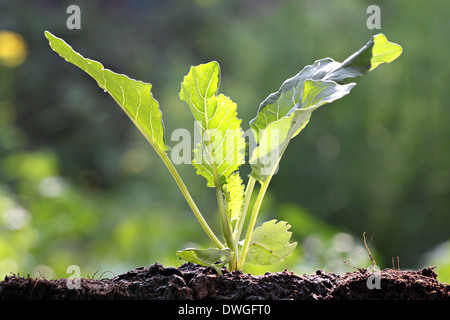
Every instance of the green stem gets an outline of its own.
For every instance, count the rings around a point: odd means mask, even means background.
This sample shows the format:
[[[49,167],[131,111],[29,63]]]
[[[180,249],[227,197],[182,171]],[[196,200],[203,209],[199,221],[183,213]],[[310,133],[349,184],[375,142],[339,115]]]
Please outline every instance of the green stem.
[[[230,225],[224,202],[222,190],[220,184],[216,186],[216,194],[218,202],[221,220],[222,229],[224,240],[225,238],[226,243],[230,248],[231,250],[232,239],[231,234]]]
[[[281,158],[286,150],[287,144],[285,144],[275,164],[273,165],[270,173],[264,181],[259,181],[261,185],[256,201],[253,208],[248,227],[246,237],[245,235],[245,240],[239,259],[238,266],[238,270],[242,270],[245,262],[246,256],[247,256],[253,231],[255,226],[257,217],[264,197],[267,190],[269,184],[279,164]]]
[[[238,270],[242,270],[244,265],[245,261],[249,248],[250,242],[260,208],[267,189],[272,176],[270,176],[265,182],[261,182],[261,187],[259,192],[254,206],[252,212],[250,219],[244,244],[239,258],[238,265]]]
[[[188,190],[175,168],[170,160],[164,152],[160,152],[159,150],[155,148],[161,158],[172,175],[176,182],[179,188],[186,200],[197,219],[200,224],[208,236],[215,245],[220,249],[224,249],[225,247],[216,236],[209,226],[201,213],[197,207]]]
[[[233,253],[232,261],[230,263],[230,269],[234,270],[236,264],[237,252],[237,243],[234,239],[232,235],[231,227],[225,206],[222,188],[217,178],[215,182],[216,195],[218,202],[221,220],[222,233],[225,240],[226,244],[230,249]]]
[[[240,237],[242,232],[243,226],[245,222],[247,215],[248,208],[250,203],[256,180],[251,176],[250,176],[248,181],[247,184],[245,192],[244,205],[241,214],[238,219],[237,223],[234,230],[234,238],[236,242],[239,242]]]
[[[139,122],[128,112],[126,113],[129,117],[146,139],[157,153],[164,163],[168,169],[175,180],[179,188],[186,200],[197,219],[200,224],[208,236],[215,245],[220,249],[224,249],[225,247],[216,236],[211,229],[196,205],[187,188],[170,160],[167,155],[153,140],[149,135],[143,128]],[[125,110],[120,101],[118,101],[111,93],[111,95],[118,105],[122,107]]]

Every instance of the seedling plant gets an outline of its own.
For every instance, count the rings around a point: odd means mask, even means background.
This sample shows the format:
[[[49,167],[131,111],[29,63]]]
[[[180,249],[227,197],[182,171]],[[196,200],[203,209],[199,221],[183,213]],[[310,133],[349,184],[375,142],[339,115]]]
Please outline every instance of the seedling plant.
[[[188,105],[202,140],[194,148],[192,163],[198,174],[206,179],[207,187],[215,188],[221,225],[221,239],[214,233],[203,216],[169,156],[169,150],[164,137],[164,128],[161,111],[151,92],[152,85],[105,69],[101,63],[85,58],[75,51],[63,40],[46,31],[45,35],[49,41],[51,48],[67,61],[80,68],[96,80],[97,84],[114,99],[144,136],[159,156],[171,174],[199,223],[215,247],[204,249],[191,248],[177,251],[177,255],[186,261],[215,268],[218,272],[226,264],[231,271],[242,270],[245,264],[270,265],[286,259],[293,251],[297,243],[290,243],[290,225],[284,221],[270,220],[255,228],[259,211],[270,182],[277,170],[281,159],[291,139],[298,135],[308,123],[313,111],[326,104],[346,96],[356,84],[349,80],[364,75],[382,63],[388,63],[396,59],[402,52],[401,46],[388,41],[383,34],[374,35],[369,42],[341,63],[329,58],[318,60],[285,81],[277,91],[269,95],[260,105],[255,118],[250,121],[250,128],[253,136],[247,144],[237,113],[237,105],[228,97],[219,93],[220,65],[215,61],[191,67],[181,84],[180,98]],[[246,153],[252,170],[245,186],[238,169],[245,163]],[[258,193],[255,201],[251,201],[255,189]]]

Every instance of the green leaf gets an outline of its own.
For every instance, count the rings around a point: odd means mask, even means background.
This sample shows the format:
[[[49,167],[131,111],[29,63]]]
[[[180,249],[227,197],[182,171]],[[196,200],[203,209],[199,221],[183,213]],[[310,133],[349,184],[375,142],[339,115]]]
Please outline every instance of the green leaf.
[[[169,149],[166,145],[164,139],[164,129],[161,112],[159,108],[159,104],[153,97],[151,91],[152,85],[141,81],[134,80],[124,75],[115,73],[109,70],[104,68],[102,64],[96,61],[85,58],[75,51],[63,40],[54,36],[46,30],[45,35],[49,41],[51,48],[67,61],[73,64],[89,74],[92,78],[96,80],[99,87],[109,93],[125,112],[158,153],[162,154]]]
[[[223,185],[223,191],[225,196],[225,200],[227,212],[230,221],[236,220],[240,217],[243,204],[245,188],[240,177],[239,172],[235,172],[228,177],[227,183]]]
[[[181,251],[177,251],[176,254],[182,259],[189,262],[204,266],[212,267],[216,269],[220,274],[220,268],[226,264],[231,261],[231,252],[229,248],[222,249],[210,248],[208,249],[186,249]]]
[[[384,63],[389,63],[394,60],[401,55],[402,51],[402,47],[397,44],[388,41],[385,35],[379,34],[373,38],[374,44],[372,51],[373,56],[371,60],[371,70],[375,69],[379,64]]]
[[[197,173],[205,178],[208,186],[213,187],[218,185],[222,186],[233,172],[237,170],[240,165],[244,163],[245,147],[245,141],[243,137],[243,132],[240,126],[241,121],[237,117],[236,104],[229,98],[221,94],[217,95],[219,83],[220,69],[218,62],[213,61],[209,63],[191,67],[190,71],[181,84],[180,98],[188,104],[195,119],[201,134],[202,140],[197,146],[194,152],[194,156],[193,165],[197,168]]]
[[[282,261],[290,255],[296,247],[297,243],[289,243],[290,238],[292,233],[288,231],[291,226],[284,221],[275,222],[277,220],[271,220],[264,223],[253,231],[247,258],[247,263],[257,265],[270,265]]]
[[[290,140],[298,134],[307,124],[313,111],[325,104],[341,98],[349,93],[355,83],[345,84],[348,79],[361,76],[376,68],[379,64],[391,62],[401,54],[402,49],[399,45],[389,42],[383,34],[375,36],[363,47],[341,63],[329,58],[318,60],[312,65],[307,66],[295,76],[285,81],[277,92],[271,94],[262,102],[255,118],[249,122],[257,144],[250,159],[252,167],[252,176],[262,183],[276,172],[279,161]]]

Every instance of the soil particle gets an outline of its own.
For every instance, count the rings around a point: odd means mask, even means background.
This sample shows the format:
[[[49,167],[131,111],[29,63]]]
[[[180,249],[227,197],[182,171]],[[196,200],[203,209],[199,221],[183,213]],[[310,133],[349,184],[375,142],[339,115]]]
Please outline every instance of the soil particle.
[[[320,270],[311,275],[299,275],[286,271],[256,276],[239,272],[233,273],[223,269],[223,275],[218,275],[214,269],[187,263],[177,268],[171,267],[165,268],[159,262],[149,267],[140,267],[110,279],[81,279],[78,287],[70,289],[67,285],[67,279],[51,280],[14,276],[7,276],[0,284],[0,300],[103,300],[107,299],[148,300],[315,300],[450,300],[450,285],[438,281],[434,268],[426,268],[416,271],[404,271],[392,269],[376,270],[359,269],[345,274],[328,273]]]

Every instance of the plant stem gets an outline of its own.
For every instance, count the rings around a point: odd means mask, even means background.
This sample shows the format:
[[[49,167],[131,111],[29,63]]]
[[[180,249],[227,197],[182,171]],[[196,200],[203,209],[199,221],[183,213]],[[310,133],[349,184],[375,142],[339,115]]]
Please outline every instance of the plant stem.
[[[227,246],[233,253],[232,260],[230,263],[230,269],[234,270],[236,265],[237,253],[238,255],[237,248],[237,243],[232,235],[231,225],[226,211],[223,194],[222,189],[220,183],[217,178],[215,182],[216,195],[217,197],[221,220],[222,233],[225,240]]]
[[[252,235],[256,221],[261,205],[269,184],[272,178],[275,173],[278,166],[281,158],[286,150],[287,145],[286,143],[281,151],[275,164],[273,164],[270,174],[263,181],[259,181],[261,185],[256,201],[253,208],[248,227],[246,237],[245,235],[245,240],[239,259],[238,266],[238,270],[242,270],[245,262],[246,257],[248,253],[249,248]]]
[[[259,192],[254,206],[252,212],[249,223],[245,240],[239,259],[238,266],[238,270],[242,270],[244,265],[245,261],[249,248],[250,242],[255,225],[258,214],[264,197],[268,187],[270,181],[272,176],[270,176],[267,180],[261,183],[261,187]]]
[[[250,203],[256,180],[250,175],[249,180],[248,180],[245,192],[244,205],[241,214],[238,219],[237,223],[234,230],[234,238],[236,242],[240,242],[239,241],[241,234],[247,215],[248,208]]]
[[[168,169],[175,180],[179,188],[186,200],[197,219],[200,224],[208,236],[215,245],[220,249],[224,249],[225,247],[220,241],[211,229],[196,205],[188,190],[177,171],[165,152],[157,145],[149,135],[143,128],[139,122],[128,112],[125,112],[128,116],[136,126],[160,157]],[[116,99],[113,95],[111,95],[118,105],[123,108],[121,102]]]
[[[230,225],[224,202],[222,190],[220,184],[216,186],[216,194],[220,213],[221,221],[223,236],[226,242],[230,249],[232,249],[232,246],[233,240],[231,236],[231,232]]]
[[[170,160],[165,153],[161,152],[156,149],[156,150],[175,180],[179,188],[186,200],[197,219],[200,224],[208,236],[215,245],[220,249],[224,249],[225,247],[216,236],[209,226],[208,224],[199,210],[191,196],[187,188]]]

